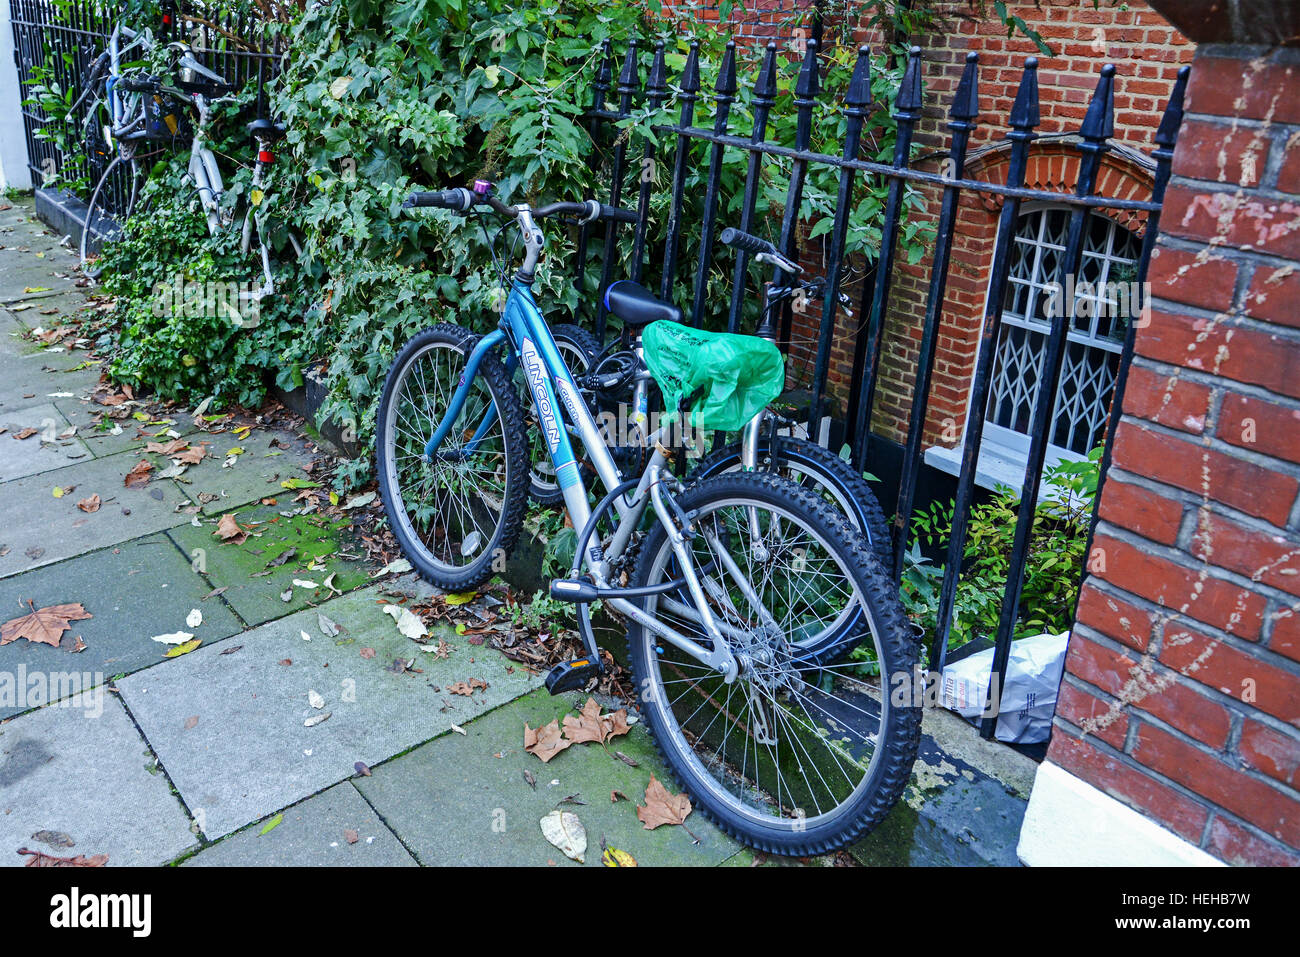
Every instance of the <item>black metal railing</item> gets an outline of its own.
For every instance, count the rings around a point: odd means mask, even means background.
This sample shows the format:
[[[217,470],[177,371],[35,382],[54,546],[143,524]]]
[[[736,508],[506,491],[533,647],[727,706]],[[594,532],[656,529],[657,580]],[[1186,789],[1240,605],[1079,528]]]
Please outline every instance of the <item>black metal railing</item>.
[[[941,190],[911,403],[893,527],[894,576],[901,582],[924,450],[923,441],[959,205],[969,191],[1001,198],[1001,210],[973,379],[935,630],[930,643],[931,671],[942,672],[947,657],[976,484],[976,475],[1010,269],[1012,239],[1022,202],[1047,202],[1070,209],[1068,239],[1054,279],[1065,289],[1067,276],[1078,272],[1083,255],[1086,218],[1092,210],[1135,211],[1147,214],[1137,280],[1144,283],[1182,113],[1189,68],[1180,70],[1155,139],[1152,199],[1116,199],[1095,194],[1102,158],[1113,135],[1115,68],[1104,66],[1077,136],[1080,170],[1073,194],[1025,187],[1025,173],[1039,121],[1038,59],[1027,58],[1009,120],[1009,159],[1004,183],[965,177],[967,150],[979,116],[979,56],[969,53],[947,112],[949,139],[944,173],[913,168],[913,134],[922,114],[922,50],[911,48],[898,92],[890,107],[898,130],[891,164],[859,157],[863,120],[872,108],[870,50],[862,47],[842,98],[846,124],[839,156],[808,150],[820,86],[818,43],[807,41],[794,90],[795,132],[790,145],[767,140],[777,89],[778,47],[769,42],[753,83],[749,131],[730,128],[739,86],[735,45],[728,44],[713,87],[713,123],[707,128],[695,125],[702,87],[698,45],[692,42],[673,103],[665,94],[664,44],[655,47],[644,97],[645,104],[677,109],[677,123],[654,125],[660,145],[646,145],[643,158],[674,151],[658,288],[663,299],[688,298],[688,320],[699,326],[708,309],[706,280],[718,230],[722,170],[727,150],[743,151],[748,165],[738,207],[726,224],[751,232],[764,159],[784,159],[790,171],[778,246],[791,259],[799,258],[799,215],[809,168],[829,168],[839,172],[834,221],[825,241],[826,291],[817,336],[807,416],[809,435],[815,435],[826,408],[832,341],[845,262],[863,252],[845,244],[858,175],[887,186],[880,243],[861,291],[866,333],[856,347],[848,400],[848,439],[855,468],[866,468],[868,428],[877,393],[906,186]],[[1017,620],[1034,516],[1048,453],[1050,421],[1065,360],[1073,310],[1053,316],[1040,368],[1018,517],[995,641],[990,695],[1002,686]],[[636,45],[625,50],[614,109],[606,103],[614,60],[608,45],[593,90],[593,106],[585,118],[598,144],[641,103]],[[699,208],[700,246],[690,277],[679,278],[684,214],[695,206],[684,194],[693,143],[709,144],[705,193]],[[642,176],[629,276],[643,280],[652,183]],[[1105,436],[1102,481],[1133,348],[1134,323],[1129,321]],[[623,136],[608,156],[609,202],[622,203],[631,143]],[[725,327],[737,330],[745,295],[748,254],[737,250]],[[587,273],[590,230],[582,230],[575,273],[580,286]],[[599,292],[612,281],[613,255],[604,255]],[[605,249],[613,249],[619,225],[605,226]],[[782,347],[791,345],[789,311],[782,318]],[[606,318],[602,307],[593,319],[595,333],[603,338]],[[992,738],[996,717],[984,719],[980,733]]]
[[[696,126],[704,90],[699,45],[692,42],[676,86],[671,84],[662,41],[652,50],[644,89],[640,80],[644,54],[633,41],[619,60],[606,42],[584,119],[596,147],[591,160],[608,182],[608,203],[630,206],[629,177],[639,169],[635,198],[638,211],[625,275],[653,286],[651,245],[661,244],[657,288],[663,299],[685,301],[689,321],[697,326],[710,318],[736,331],[744,311],[749,254],[737,249],[726,308],[710,309],[708,280],[721,225],[754,231],[762,179],[767,161],[780,159],[787,180],[777,245],[789,259],[800,260],[800,243],[812,247],[799,218],[810,174],[827,172],[835,182],[835,213],[819,254],[826,265],[826,293],[817,327],[806,417],[810,435],[816,436],[828,405],[831,356],[847,262],[866,261],[858,308],[861,325],[848,384],[847,435],[853,465],[865,469],[871,418],[878,392],[905,195],[909,187],[940,191],[927,285],[893,525],[893,575],[901,581],[924,453],[923,441],[960,203],[971,192],[1001,201],[945,564],[930,655],[931,671],[942,671],[948,652],[1005,298],[1010,278],[1012,236],[1023,202],[1047,202],[1070,210],[1068,237],[1054,277],[1064,288],[1083,258],[1087,216],[1093,210],[1130,211],[1146,214],[1137,281],[1145,281],[1183,107],[1189,68],[1180,71],[1153,142],[1154,181],[1149,201],[1096,195],[1098,175],[1113,132],[1115,68],[1104,66],[1077,136],[1081,168],[1072,194],[1025,187],[1025,172],[1039,122],[1037,59],[1026,59],[1006,134],[1008,161],[1003,183],[966,177],[967,151],[979,117],[979,57],[969,54],[947,110],[948,143],[943,173],[913,167],[913,138],[924,107],[922,51],[911,48],[892,104],[873,103],[871,51],[861,47],[841,98],[845,124],[837,155],[810,149],[822,91],[819,24],[803,47],[791,101],[795,114],[790,143],[771,142],[781,54],[774,42],[765,46],[744,111],[735,109],[741,91],[736,44],[726,44],[711,90],[712,123]],[[1020,608],[1021,590],[1072,315],[1067,308],[1052,317],[1040,368],[1018,517],[996,637],[991,689],[1001,688]],[[74,87],[114,27],[110,5],[89,0],[58,6],[50,0],[12,0],[20,81],[26,94],[38,68],[49,63],[55,82]],[[258,26],[192,6],[173,26],[207,55],[209,65],[237,83],[280,68],[284,49]],[[614,280],[621,224],[613,221],[578,231],[573,277],[579,293],[579,316],[603,340],[607,318],[602,296],[584,295],[599,245],[599,295]],[[864,182],[885,192],[879,249],[863,251],[847,242],[851,211]],[[68,162],[53,138],[39,134],[56,122],[36,107],[24,111],[29,161],[39,183],[52,162]],[[892,162],[861,159],[863,126],[874,110],[889,108],[896,128]],[[1133,348],[1134,322],[1127,323],[1101,461],[1103,481]],[[662,233],[649,233],[658,185],[647,168],[671,168]],[[625,122],[644,106],[675,123],[654,124],[655,140],[628,135]],[[738,196],[723,196],[724,165],[737,150],[745,157],[745,178]],[[791,306],[785,302],[781,318],[781,343],[788,351],[793,340]],[[705,167],[703,196],[688,196],[686,185],[700,161]],[[698,250],[683,249],[688,217],[698,216]],[[748,129],[733,129],[736,114],[748,113]],[[987,719],[980,730],[991,738],[996,719]],[[720,226],[722,199],[734,210]]]
[[[95,97],[87,96],[73,112],[59,114],[31,101],[35,85],[46,85],[71,95],[64,103],[77,100],[86,82],[90,65],[106,48],[114,28],[121,22],[135,30],[149,29],[159,43],[179,40],[189,43],[205,64],[241,89],[251,79],[270,80],[282,67],[286,41],[263,21],[223,9],[219,3],[163,4],[158,21],[146,23],[124,21],[120,3],[91,0],[57,4],[54,0],[9,0],[29,170],[37,187],[54,182],[88,193],[96,184],[89,181],[98,171],[89,164],[81,147],[85,137],[85,125],[95,106]],[[103,210],[112,216],[124,207],[129,191],[129,170],[122,166],[116,181],[108,183]]]

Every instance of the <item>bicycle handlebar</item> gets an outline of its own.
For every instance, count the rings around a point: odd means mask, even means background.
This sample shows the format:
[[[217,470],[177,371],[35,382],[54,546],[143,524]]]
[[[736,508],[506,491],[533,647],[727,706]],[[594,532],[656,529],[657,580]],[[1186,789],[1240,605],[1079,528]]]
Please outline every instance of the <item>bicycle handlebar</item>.
[[[115,81],[118,88],[126,92],[157,93],[161,92],[163,88],[161,82],[155,78],[147,76],[122,76]]]
[[[771,242],[734,228],[728,227],[722,231],[718,240],[725,245],[740,249],[754,255],[765,253],[772,255],[779,255],[778,250]]]
[[[512,216],[516,211],[493,196],[461,188],[439,191],[416,191],[408,195],[401,205],[403,209],[422,207],[442,208],[460,212],[467,212],[476,205],[488,205],[500,213]],[[582,202],[556,202],[532,210],[533,217],[544,218],[557,215],[568,215],[577,218],[580,223],[588,223],[598,220],[605,220],[627,223],[637,223],[638,214],[629,210],[602,204],[593,199]]]

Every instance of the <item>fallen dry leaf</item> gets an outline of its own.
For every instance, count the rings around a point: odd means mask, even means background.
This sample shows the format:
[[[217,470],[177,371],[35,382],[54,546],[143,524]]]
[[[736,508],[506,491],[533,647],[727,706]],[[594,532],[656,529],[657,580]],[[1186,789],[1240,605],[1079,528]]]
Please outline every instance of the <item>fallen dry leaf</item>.
[[[198,446],[191,447],[170,456],[174,461],[182,464],[191,465],[199,464],[203,460],[206,455],[207,443],[205,442]]]
[[[227,513],[221,517],[214,535],[222,539],[224,543],[239,545],[244,543],[249,534],[238,524],[235,513]]]
[[[589,697],[579,716],[566,715],[563,722],[565,737],[575,743],[581,743],[591,741],[602,744],[612,737],[628,733],[630,729],[627,723],[626,709],[621,709],[617,712],[601,715],[601,708],[594,698]]]
[[[101,506],[101,498],[96,494],[88,497],[77,502],[77,507],[84,512],[91,513],[98,511]]]
[[[468,682],[460,681],[446,686],[446,690],[451,693],[466,696],[472,696],[473,690],[486,690],[488,687],[488,683],[478,678],[471,678]]]
[[[148,484],[149,480],[149,474],[154,468],[151,462],[142,460],[128,472],[124,479],[124,485],[127,487],[142,487]]]
[[[348,844],[357,844],[360,838],[359,832],[353,829],[345,829],[344,832],[345,839]]]
[[[645,805],[638,806],[636,812],[638,819],[642,821],[645,829],[654,829],[663,825],[681,825],[692,810],[687,794],[672,795],[655,777],[652,772],[645,794]]]
[[[572,742],[563,738],[558,721],[554,720],[548,724],[538,729],[531,729],[526,722],[524,730],[524,750],[533,754],[545,763],[561,751],[569,747]]]
[[[102,867],[108,862],[108,854],[95,855],[89,858],[84,855],[78,855],[74,857],[58,857],[20,847],[17,854],[30,857],[25,866],[30,867]]]
[[[188,441],[178,438],[167,443],[151,442],[147,443],[144,449],[146,453],[158,454],[169,457],[183,451],[189,447]]]
[[[18,432],[14,433],[13,438],[19,440],[24,440],[36,434],[37,434],[38,429],[28,427],[23,429]]]
[[[70,603],[34,609],[34,603],[29,600],[28,604],[33,610],[28,614],[11,620],[0,626],[0,647],[22,638],[32,642],[58,647],[62,635],[72,621],[89,619],[93,617],[80,603]]]
[[[587,840],[585,828],[575,814],[561,811],[557,809],[550,812],[539,821],[540,827],[546,839],[560,850],[568,857],[581,863],[585,863],[585,852],[587,848]]]

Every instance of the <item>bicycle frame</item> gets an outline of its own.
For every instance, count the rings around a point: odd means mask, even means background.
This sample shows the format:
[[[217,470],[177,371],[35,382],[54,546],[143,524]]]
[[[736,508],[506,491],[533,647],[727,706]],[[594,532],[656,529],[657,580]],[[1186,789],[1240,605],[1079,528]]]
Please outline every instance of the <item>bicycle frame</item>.
[[[485,356],[508,343],[507,372],[522,368],[538,414],[539,421],[571,521],[580,533],[593,518],[571,441],[561,413],[563,408],[604,488],[612,492],[623,480],[592,416],[582,398],[526,281],[514,280],[498,328],[481,338],[467,359],[466,368],[444,416],[425,446],[425,456],[431,461],[460,415]],[[710,649],[653,618],[628,599],[611,595],[603,598],[613,608],[722,674],[727,683],[735,680],[739,669],[724,634],[735,630],[718,623],[711,612],[684,538],[663,498],[662,486],[667,458],[661,440],[663,429],[651,436],[655,450],[632,496],[623,495],[614,503],[620,519],[606,547],[593,540],[579,560],[599,588],[612,590],[608,577],[611,563],[626,551],[648,503],[668,533],[696,608],[670,601],[673,613],[694,619],[711,642]],[[463,453],[470,456],[496,413],[491,404]],[[734,577],[740,569],[726,569]]]

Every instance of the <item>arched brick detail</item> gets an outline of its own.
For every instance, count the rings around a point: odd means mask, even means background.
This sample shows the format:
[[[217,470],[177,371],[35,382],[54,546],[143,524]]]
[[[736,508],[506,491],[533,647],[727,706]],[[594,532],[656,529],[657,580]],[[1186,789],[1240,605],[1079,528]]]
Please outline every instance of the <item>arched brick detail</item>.
[[[1026,169],[1025,187],[1059,193],[1075,193],[1082,153],[1076,144],[1058,141],[1034,143],[1031,147]],[[1108,151],[1103,155],[1095,192],[1096,196],[1125,200],[1151,201],[1154,176],[1150,170],[1118,153]],[[1001,146],[969,161],[966,168],[966,178],[993,183],[1006,182],[1010,146]],[[1129,231],[1142,235],[1146,228],[1147,212],[1140,210],[1098,208],[1097,212],[1110,218]],[[979,191],[980,202],[994,215],[1001,210],[1002,197],[996,193]]]

